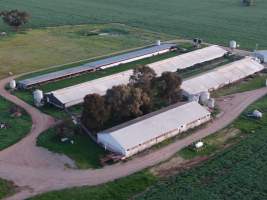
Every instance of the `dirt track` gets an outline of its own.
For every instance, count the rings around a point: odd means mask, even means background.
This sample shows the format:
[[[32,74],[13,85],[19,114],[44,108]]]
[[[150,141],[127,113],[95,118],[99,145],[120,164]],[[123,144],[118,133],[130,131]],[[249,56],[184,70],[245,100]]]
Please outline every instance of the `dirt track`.
[[[39,134],[54,124],[54,120],[50,117],[38,111],[38,110],[6,92],[4,88],[5,84],[9,82],[10,78],[0,81],[0,95],[22,107],[33,117],[33,127],[30,133],[22,140],[18,143],[0,152],[0,177],[13,181],[17,185],[21,187],[21,191],[13,196],[8,198],[10,200],[21,200],[37,194],[53,190],[76,186],[91,185],[95,185],[107,182],[133,173],[154,165],[169,158],[181,149],[200,139],[209,135],[221,129],[226,126],[239,116],[244,109],[254,101],[267,94],[267,88],[264,88],[249,92],[241,93],[223,98],[217,100],[217,103],[222,111],[222,115],[218,118],[214,120],[208,126],[185,138],[177,141],[167,146],[145,155],[137,157],[125,163],[120,163],[100,169],[94,170],[79,170],[67,169],[64,167],[66,163],[72,163],[72,161],[66,157],[51,153],[44,149],[35,146],[36,138]]]

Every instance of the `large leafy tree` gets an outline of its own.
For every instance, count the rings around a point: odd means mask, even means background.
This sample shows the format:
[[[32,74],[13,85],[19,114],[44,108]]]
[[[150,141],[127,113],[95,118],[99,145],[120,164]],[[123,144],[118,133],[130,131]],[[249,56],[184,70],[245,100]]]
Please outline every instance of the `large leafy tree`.
[[[105,103],[105,98],[97,94],[91,94],[89,95],[88,95],[84,98],[83,111],[82,115],[81,120],[85,126],[89,129],[94,132],[101,130],[106,121],[108,120],[109,116],[109,110]]]
[[[156,75],[155,71],[151,68],[146,66],[139,66],[133,70],[133,74],[130,78],[130,84],[134,86],[142,89],[142,90],[150,95],[152,91],[151,89],[152,81],[155,79]]]
[[[143,114],[143,112],[142,108],[144,108],[148,107],[150,103],[150,99],[148,95],[139,88],[132,87],[127,85],[118,85],[120,86],[115,86],[111,89],[108,90],[106,94],[106,101],[110,108],[112,114],[112,118],[117,120],[118,121],[124,121],[133,117],[135,117],[139,116]]]
[[[182,83],[182,80],[180,76],[175,72],[164,72],[161,77],[160,76],[156,82],[158,91],[160,96],[167,99],[169,102],[170,103],[174,103],[179,101],[180,99],[180,94],[181,92],[180,87]]]
[[[30,18],[30,16],[27,12],[16,10],[11,10],[9,11],[4,11],[0,12],[0,16],[1,16],[4,22],[15,29],[15,31],[18,31],[20,27],[28,22]]]

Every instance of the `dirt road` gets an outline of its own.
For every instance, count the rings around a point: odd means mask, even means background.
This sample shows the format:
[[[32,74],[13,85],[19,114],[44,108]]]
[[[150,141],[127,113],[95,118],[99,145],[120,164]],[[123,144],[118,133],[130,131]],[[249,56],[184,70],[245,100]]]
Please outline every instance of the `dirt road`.
[[[95,185],[103,183],[126,176],[168,159],[178,151],[194,142],[219,130],[226,126],[239,116],[244,109],[254,101],[267,94],[267,87],[249,92],[241,93],[218,99],[217,103],[222,111],[222,115],[218,118],[214,119],[208,126],[197,131],[193,134],[183,139],[175,141],[174,143],[145,155],[140,156],[125,163],[120,163],[100,169],[94,170],[77,170],[64,168],[66,163],[71,163],[72,161],[66,157],[54,154],[44,149],[35,146],[36,138],[40,133],[54,124],[54,120],[50,117],[40,112],[36,109],[13,96],[4,90],[4,86],[11,79],[0,80],[0,95],[22,107],[32,116],[33,122],[33,127],[30,133],[22,140],[18,143],[5,150],[0,152],[0,177],[12,181],[21,188],[22,191],[7,199],[11,200],[21,200],[43,192],[77,186],[90,185]]]

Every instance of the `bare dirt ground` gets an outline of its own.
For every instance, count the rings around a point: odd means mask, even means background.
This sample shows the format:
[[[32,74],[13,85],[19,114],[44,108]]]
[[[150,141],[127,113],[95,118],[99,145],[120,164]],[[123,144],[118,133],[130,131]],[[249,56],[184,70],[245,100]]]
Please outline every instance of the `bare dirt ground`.
[[[0,95],[22,107],[32,116],[33,122],[33,126],[31,132],[23,139],[18,143],[0,152],[0,177],[12,181],[21,188],[20,192],[5,199],[14,200],[21,200],[44,192],[77,186],[92,185],[97,185],[123,177],[157,164],[170,158],[178,151],[194,142],[199,140],[225,127],[238,117],[243,110],[254,101],[267,94],[267,88],[264,88],[248,92],[241,93],[217,99],[217,103],[223,113],[219,117],[215,119],[205,127],[197,131],[193,134],[183,139],[175,141],[174,143],[154,151],[147,155],[143,155],[135,158],[124,163],[119,163],[99,169],[93,170],[77,170],[65,168],[65,164],[72,164],[71,160],[64,156],[57,155],[46,150],[35,146],[37,136],[55,123],[52,118],[42,113],[35,108],[27,104],[16,97],[9,94],[4,88],[11,78],[0,81]]]

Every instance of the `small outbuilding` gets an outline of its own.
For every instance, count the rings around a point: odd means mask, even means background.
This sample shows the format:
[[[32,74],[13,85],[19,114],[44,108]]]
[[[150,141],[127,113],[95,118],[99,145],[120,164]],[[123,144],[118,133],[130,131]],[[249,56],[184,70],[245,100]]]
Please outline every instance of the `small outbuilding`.
[[[182,105],[176,104],[158,111],[149,114],[107,130],[105,130],[97,134],[97,141],[106,149],[122,156],[125,158],[129,157],[154,145],[174,136],[178,134],[200,125],[210,120],[211,118],[211,113],[205,108],[196,102],[191,102]]]

